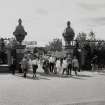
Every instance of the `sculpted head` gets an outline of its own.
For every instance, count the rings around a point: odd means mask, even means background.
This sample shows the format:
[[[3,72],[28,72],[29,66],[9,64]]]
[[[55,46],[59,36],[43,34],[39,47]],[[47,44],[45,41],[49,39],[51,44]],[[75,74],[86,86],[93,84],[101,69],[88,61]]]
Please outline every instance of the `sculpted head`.
[[[22,21],[20,18],[18,21],[19,25],[21,25]]]
[[[70,27],[71,22],[69,20],[67,23],[67,27]]]

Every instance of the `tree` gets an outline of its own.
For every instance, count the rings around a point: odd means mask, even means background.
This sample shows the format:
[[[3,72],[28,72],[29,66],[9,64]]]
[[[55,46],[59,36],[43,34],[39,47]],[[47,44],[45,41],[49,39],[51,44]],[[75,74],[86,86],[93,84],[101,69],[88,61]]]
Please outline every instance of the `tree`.
[[[82,32],[78,34],[76,38],[76,41],[80,43],[79,44],[78,46],[82,49],[86,43],[87,35],[86,33]]]
[[[50,44],[46,46],[47,50],[52,51],[61,51],[62,49],[62,40],[58,38],[54,39],[52,39],[54,40],[48,43]]]
[[[78,40],[83,41],[87,39],[87,34],[83,32],[82,32],[78,34],[76,38],[76,40]]]
[[[4,51],[5,49],[5,43],[3,38],[1,38],[0,41],[0,51]]]
[[[89,36],[89,40],[95,40],[96,38],[95,37],[95,33],[92,31],[90,31]]]
[[[12,48],[14,48],[18,43],[15,38],[8,38],[8,40],[7,47]]]
[[[78,43],[79,45],[78,45],[80,47],[81,50],[82,51],[81,54],[84,54],[82,55],[82,59],[84,59],[84,64],[82,65],[83,68],[88,69],[88,70],[91,69],[91,47],[90,47],[90,44],[89,41],[87,40],[87,34],[83,32],[79,33],[76,39],[77,40],[77,42],[80,42]],[[77,54],[79,54],[76,52]],[[77,46],[77,45],[74,45]],[[78,50],[77,50],[78,51]]]
[[[46,54],[47,52],[46,48],[44,47],[35,47],[33,51],[33,54],[40,55]]]
[[[96,40],[95,35],[96,34],[92,31],[90,31],[89,35],[88,33],[89,39],[87,40],[90,40],[90,45],[92,53],[96,45],[96,42],[93,42]]]
[[[3,64],[7,63],[7,59],[6,48],[4,38],[1,38],[0,41],[0,64],[2,61],[2,65]]]

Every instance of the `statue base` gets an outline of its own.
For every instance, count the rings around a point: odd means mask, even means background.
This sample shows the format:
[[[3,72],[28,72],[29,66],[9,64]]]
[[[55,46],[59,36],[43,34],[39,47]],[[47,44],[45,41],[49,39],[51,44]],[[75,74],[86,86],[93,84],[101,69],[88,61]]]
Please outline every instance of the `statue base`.
[[[24,55],[24,52],[26,45],[17,45],[16,48],[16,53],[17,57],[16,55],[17,61],[17,63],[20,63]]]
[[[74,47],[72,46],[66,46],[68,45],[65,46],[66,56],[71,55],[71,57],[73,57],[73,53]]]
[[[17,45],[16,48],[16,57],[17,67],[16,67],[20,74],[21,72],[22,74],[21,64],[21,60],[22,60],[24,56],[24,52],[26,45]]]

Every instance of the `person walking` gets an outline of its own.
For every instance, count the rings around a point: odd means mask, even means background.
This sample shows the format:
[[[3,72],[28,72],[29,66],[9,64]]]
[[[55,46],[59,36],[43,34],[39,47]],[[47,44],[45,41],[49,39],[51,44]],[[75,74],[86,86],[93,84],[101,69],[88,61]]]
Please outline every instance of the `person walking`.
[[[59,73],[60,75],[61,71],[60,59],[58,58],[56,62],[56,65],[57,73]]]
[[[33,78],[37,77],[36,76],[36,72],[38,68],[38,59],[36,58],[37,59],[33,58],[32,63],[33,74]]]
[[[67,60],[67,65],[68,63],[67,68],[67,74],[69,75],[73,75],[71,74],[72,68],[72,59],[70,55],[68,55]]]
[[[50,73],[49,66],[49,60],[47,59],[45,59],[43,63],[42,69],[43,68],[45,74],[49,74]]]
[[[23,67],[21,67],[23,70],[24,76],[26,79],[28,68],[28,61],[27,56],[24,56],[22,60],[21,65]]]
[[[65,70],[67,75],[67,60],[68,59],[64,58],[62,64],[62,68],[63,70],[62,75],[64,75]]]
[[[55,60],[54,57],[51,56],[49,59],[49,63],[50,71],[52,74],[54,70],[54,64]]]
[[[96,70],[97,60],[97,59],[98,58],[96,54],[92,59],[91,63],[92,69],[92,71]]]
[[[76,77],[77,76],[77,72],[79,68],[79,63],[77,58],[76,57],[75,55],[72,61],[73,68],[75,72]]]
[[[12,57],[12,60],[10,68],[12,72],[13,75],[15,75],[16,65],[16,59]]]

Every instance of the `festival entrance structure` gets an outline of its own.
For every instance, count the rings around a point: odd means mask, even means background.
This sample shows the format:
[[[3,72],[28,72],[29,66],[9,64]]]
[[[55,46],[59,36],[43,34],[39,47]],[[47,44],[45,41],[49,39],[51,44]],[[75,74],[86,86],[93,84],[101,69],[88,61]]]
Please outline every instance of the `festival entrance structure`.
[[[16,59],[17,69],[18,71],[20,63],[24,55],[24,52],[26,45],[23,45],[22,42],[27,34],[27,32],[25,32],[24,27],[22,25],[22,21],[20,18],[18,21],[19,24],[18,25],[13,33],[13,35],[16,37],[12,39],[14,40],[10,40],[13,38],[1,38],[0,41],[0,72],[9,72],[9,68],[12,63],[12,60],[15,59]]]
[[[22,21],[20,18],[18,21],[18,25],[13,33],[14,37],[15,36],[17,43],[17,44],[14,49],[14,52],[16,52],[16,56],[15,57],[17,64],[17,69],[21,68],[20,67],[20,63],[24,55],[24,51],[26,47],[26,45],[23,45],[22,42],[25,38],[25,37],[27,34],[26,30],[25,32],[23,25],[22,27]],[[20,72],[21,72],[21,71],[20,70]]]
[[[91,69],[91,62],[93,57],[94,59],[94,56],[97,56],[97,61],[98,59],[97,63],[99,66],[103,64],[104,65],[105,65],[104,61],[105,62],[104,58],[105,60],[105,41],[103,40],[78,40],[74,39],[75,34],[73,29],[72,29],[70,25],[70,21],[67,22],[67,27],[64,31],[62,35],[64,38],[65,44],[64,49],[66,52],[66,56],[69,55],[71,55],[71,57],[76,56],[78,59],[80,64],[80,68],[82,69],[89,70]]]
[[[26,46],[22,44],[22,42],[25,38],[25,37],[27,34],[26,30],[25,32],[23,25],[22,27],[22,20],[20,19],[19,18],[18,23],[19,23],[14,32],[13,33],[14,37],[15,36],[17,42],[18,42],[16,46],[15,47],[16,51],[16,55],[17,63],[19,63],[22,59],[24,54],[24,50]]]
[[[83,40],[85,41],[81,40],[83,41],[79,40],[73,40],[75,43],[75,47],[74,52],[77,57],[78,58],[80,63],[81,69],[90,70],[91,70],[91,64],[95,56],[96,57],[97,57],[95,61],[96,64],[99,70],[100,66],[101,67],[105,65],[105,41],[103,40]]]

